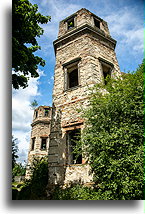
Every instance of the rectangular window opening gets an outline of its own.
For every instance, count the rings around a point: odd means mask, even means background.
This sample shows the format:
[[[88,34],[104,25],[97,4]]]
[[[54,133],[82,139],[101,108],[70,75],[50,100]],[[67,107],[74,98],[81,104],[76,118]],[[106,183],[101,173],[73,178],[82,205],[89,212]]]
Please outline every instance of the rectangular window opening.
[[[79,142],[81,135],[81,129],[77,129],[69,131],[67,133],[67,138],[68,154],[68,164],[82,164],[82,154],[78,154],[75,152],[75,148],[77,143],[78,140]]]
[[[46,110],[44,112],[44,116],[47,117],[49,116],[49,109],[45,108],[47,109],[43,109]]]
[[[35,118],[39,117],[38,116],[38,111],[35,111]]]
[[[104,80],[104,84],[107,85],[107,81],[108,82],[107,80],[109,80],[106,78],[111,77],[111,67],[104,64],[102,64],[102,68]]]
[[[35,138],[32,138],[31,150],[33,151],[34,150],[35,142]]]
[[[81,59],[80,57],[73,59],[70,61],[63,64],[64,72],[64,90],[72,89],[75,88],[80,85],[80,76],[79,63]]]
[[[69,72],[68,70],[68,88],[72,88],[73,87],[78,86],[78,70],[76,67],[75,69]]]
[[[68,30],[73,28],[74,26],[74,18],[71,19],[67,21]]]
[[[47,140],[47,138],[42,138],[41,141],[41,150],[46,150]]]
[[[100,21],[94,18],[94,22],[95,26],[96,27],[100,29]]]

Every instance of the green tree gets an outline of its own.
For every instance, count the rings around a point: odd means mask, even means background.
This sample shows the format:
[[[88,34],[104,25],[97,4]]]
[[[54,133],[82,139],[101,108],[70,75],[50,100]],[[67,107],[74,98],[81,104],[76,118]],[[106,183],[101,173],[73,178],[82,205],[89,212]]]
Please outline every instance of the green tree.
[[[17,139],[13,137],[15,136],[12,136],[12,170],[14,168],[16,163],[16,159],[18,158],[17,151],[18,153]]]
[[[30,105],[30,106],[32,110],[36,110],[34,109],[38,106],[38,102],[34,99],[33,103],[32,101]]]
[[[23,200],[40,200],[47,199],[46,188],[46,187],[48,183],[48,161],[47,157],[43,157],[41,158],[34,158],[32,163],[31,170],[32,170],[32,174],[29,180],[26,180],[25,183],[24,183],[20,193],[19,194],[18,199]],[[14,198],[15,200],[15,196],[14,194]]]
[[[12,171],[13,177],[16,176],[25,176],[26,168],[26,166],[24,166],[20,163],[15,163],[15,165]]]
[[[36,4],[32,5],[28,0],[13,0],[12,9],[12,68],[13,72],[12,77],[12,84],[15,89],[19,89],[19,87],[20,87],[24,88],[28,86],[28,75],[35,78],[39,76],[38,72],[37,71],[38,65],[44,66],[45,65],[45,61],[40,57],[34,55],[34,52],[41,48],[40,47],[37,42],[36,37],[40,37],[43,33],[43,29],[38,25],[41,24],[46,24],[49,20],[50,22],[50,16],[44,16],[38,12],[38,7]]]
[[[94,174],[94,180],[98,188],[98,199],[106,200],[110,199],[117,200],[122,200],[143,199],[143,134],[144,136],[143,117],[144,113],[143,108],[143,74],[144,64],[139,66],[136,72],[127,74],[122,77],[124,79],[110,80],[106,86],[99,84],[95,86],[91,95],[90,102],[90,106],[87,111],[84,112],[84,116],[86,120],[86,128],[83,134],[83,147],[89,155],[89,159],[92,170]]]

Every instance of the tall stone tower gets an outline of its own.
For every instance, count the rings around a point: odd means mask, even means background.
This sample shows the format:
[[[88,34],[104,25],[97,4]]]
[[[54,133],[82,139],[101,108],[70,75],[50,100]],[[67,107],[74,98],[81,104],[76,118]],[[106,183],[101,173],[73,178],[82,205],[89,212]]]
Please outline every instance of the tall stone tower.
[[[82,106],[87,108],[88,102],[88,88],[92,87],[95,84],[102,81],[107,85],[106,76],[110,74],[111,78],[120,75],[120,71],[116,57],[115,50],[116,42],[110,35],[107,23],[96,15],[83,8],[60,22],[58,37],[54,42],[54,46],[56,57],[56,61],[54,79],[53,100],[52,117],[50,135],[50,139],[48,159],[49,169],[49,183],[54,184],[65,184],[72,181],[89,182],[91,181],[92,177],[89,173],[89,165],[87,164],[85,155],[81,154],[78,158],[73,151],[76,142],[73,140],[78,138],[84,126],[84,122],[77,110]]]
[[[34,110],[33,121],[31,125],[32,127],[30,143],[28,155],[27,167],[26,174],[26,178],[29,179],[31,172],[30,168],[34,158],[48,156],[49,144],[50,127],[51,115],[51,107],[47,106],[40,106]]]

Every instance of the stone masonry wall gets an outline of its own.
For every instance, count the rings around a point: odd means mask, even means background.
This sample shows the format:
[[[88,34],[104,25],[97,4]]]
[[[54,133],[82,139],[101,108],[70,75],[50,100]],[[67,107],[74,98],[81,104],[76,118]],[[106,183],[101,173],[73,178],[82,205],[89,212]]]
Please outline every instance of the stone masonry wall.
[[[100,29],[106,36],[110,37],[110,35],[108,27],[107,22],[106,22],[99,17],[97,17],[97,16],[86,9],[84,8],[82,8],[82,9],[73,14],[69,17],[61,21],[59,25],[59,29],[58,38],[63,36],[67,34],[68,33],[70,33],[70,31],[67,31],[67,20],[69,20],[69,18],[75,17],[75,28],[78,28],[83,25],[87,24],[93,27],[94,27],[94,17],[98,19],[100,22]]]
[[[46,156],[48,156],[49,146],[50,125],[51,117],[51,108],[48,106],[41,106],[34,110],[34,112],[33,121],[31,125],[32,127],[30,143],[28,155],[27,167],[26,174],[26,179],[29,179],[31,172],[30,168],[34,158],[40,158]],[[47,140],[46,139],[47,144],[46,145],[46,149],[44,150],[41,149],[41,144],[42,138],[46,138]],[[32,139],[35,138],[35,143],[33,151],[32,149]],[[49,109],[48,115],[46,117],[45,114],[45,109]],[[37,115],[38,114],[36,118],[36,111],[38,112]]]
[[[50,183],[62,183],[66,184],[72,181],[79,180],[82,182],[92,182],[92,177],[89,173],[89,165],[85,164],[85,159],[83,165],[77,165],[67,166],[67,155],[66,135],[67,131],[77,128],[84,129],[84,121],[82,120],[81,113],[78,113],[77,109],[86,108],[88,105],[89,88],[93,86],[97,83],[103,81],[103,75],[101,67],[100,58],[114,66],[111,75],[113,77],[121,75],[115,52],[114,50],[115,46],[114,40],[110,36],[107,23],[98,17],[100,21],[100,29],[96,29],[94,26],[94,16],[96,16],[85,9],[82,9],[70,17],[75,17],[75,27],[72,29],[67,31],[66,23],[69,17],[60,23],[59,34],[58,38],[61,39],[55,42],[56,61],[54,78],[53,101],[53,109],[50,138],[49,156],[48,154],[49,164]],[[79,86],[65,90],[65,68],[64,64],[79,58],[78,64],[79,76]],[[94,30],[79,30],[85,23],[94,28]],[[67,39],[66,37],[70,35],[72,32],[72,36]],[[77,28],[78,33],[74,34]]]

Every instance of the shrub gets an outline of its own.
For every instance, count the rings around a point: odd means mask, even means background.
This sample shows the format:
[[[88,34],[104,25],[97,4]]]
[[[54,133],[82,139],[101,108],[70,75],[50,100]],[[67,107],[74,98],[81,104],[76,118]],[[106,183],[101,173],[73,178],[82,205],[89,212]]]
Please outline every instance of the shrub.
[[[89,159],[92,170],[94,174],[94,180],[99,186],[98,197],[104,199],[122,200],[143,199],[143,154],[144,156],[143,147],[143,134],[144,136],[143,117],[144,113],[143,108],[143,71],[144,65],[142,64],[137,70],[136,72],[124,75],[123,79],[114,80],[110,80],[106,86],[100,84],[95,86],[91,95],[90,102],[90,106],[87,111],[83,112],[85,117],[87,126],[83,134],[83,147],[89,155]],[[103,90],[104,94],[101,94]]]
[[[58,186],[55,189],[53,193],[52,200],[97,200],[97,193],[96,191],[89,187],[84,187],[83,185],[75,184],[76,185],[72,185],[69,187],[64,189]]]
[[[48,162],[46,158],[44,157],[45,158],[38,159],[34,159],[33,162],[33,168],[32,175],[30,179],[25,181],[23,186],[20,192],[19,193],[19,200],[42,200],[47,198],[46,192],[46,188],[48,181]]]

